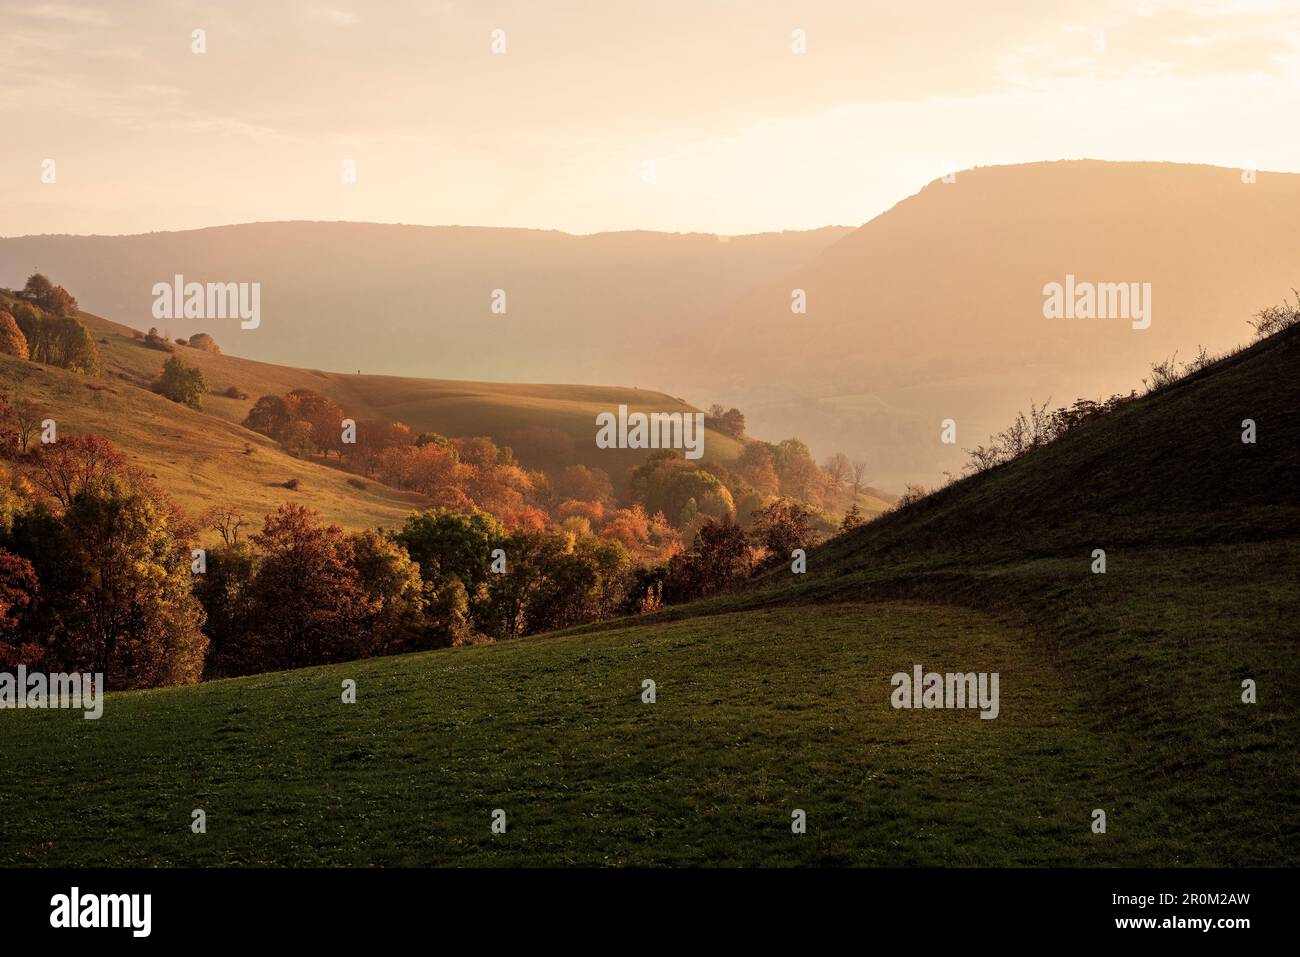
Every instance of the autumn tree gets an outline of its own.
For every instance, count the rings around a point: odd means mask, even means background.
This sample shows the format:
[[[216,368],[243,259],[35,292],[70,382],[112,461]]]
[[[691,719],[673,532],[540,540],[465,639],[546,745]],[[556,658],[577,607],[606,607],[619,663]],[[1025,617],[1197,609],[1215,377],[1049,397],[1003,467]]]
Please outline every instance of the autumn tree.
[[[38,590],[38,581],[31,562],[0,547],[0,669],[12,669],[20,665],[30,666],[39,662],[43,654],[40,644],[30,639],[24,640],[19,629],[22,617],[35,600]]]
[[[32,441],[40,432],[45,415],[37,404],[24,396],[18,396],[10,407],[7,422],[12,424],[19,454],[25,454]]]
[[[780,489],[780,479],[775,469],[773,452],[775,447],[767,443],[755,441],[746,444],[734,466],[735,473],[762,495],[776,495]]]
[[[751,540],[758,546],[766,550],[768,563],[780,563],[788,560],[795,549],[808,549],[817,541],[812,526],[812,513],[800,503],[784,499],[778,499],[754,515],[754,524],[750,534]]]
[[[26,337],[19,327],[13,315],[9,311],[0,310],[0,353],[25,360],[29,358],[29,351]]]
[[[316,449],[326,456],[332,451],[342,457],[342,423],[345,413],[337,403],[325,396],[312,390],[299,387],[286,394],[285,399],[294,417],[307,423],[310,427],[311,439]]]
[[[710,519],[703,523],[691,548],[670,560],[665,588],[665,596],[672,601],[683,601],[705,596],[735,587],[752,573],[754,565],[752,552],[744,531],[729,520],[717,521]]]
[[[276,395],[264,395],[256,401],[242,424],[247,428],[279,441],[283,441],[286,430],[292,420],[292,414],[289,405],[283,397]]]
[[[90,462],[64,472],[91,478],[61,482],[59,492],[68,496],[57,513],[40,504],[16,517],[7,546],[31,562],[42,585],[40,600],[32,615],[51,670],[104,672],[110,689],[152,687],[197,681],[201,674],[206,647],[202,608],[191,592],[191,554],[196,528],[163,492],[136,471],[105,468],[117,458],[103,453],[96,443],[77,443],[65,438],[56,445],[89,454]]]
[[[231,656],[240,671],[274,670],[350,660],[367,655],[370,649],[365,623],[376,610],[353,563],[356,555],[353,543],[337,526],[316,524],[317,513],[299,504],[287,503],[265,518],[262,531],[250,539],[260,554],[257,569],[248,589],[250,624],[239,649]]]
[[[71,315],[78,309],[77,301],[62,287],[54,284],[44,275],[37,273],[30,276],[19,296],[46,312],[59,317]]]
[[[33,466],[31,477],[36,486],[51,496],[64,508],[70,507],[73,498],[78,492],[95,490],[111,476],[126,474],[126,457],[104,438],[92,434],[63,436],[57,442],[41,444],[35,447],[31,461]]]

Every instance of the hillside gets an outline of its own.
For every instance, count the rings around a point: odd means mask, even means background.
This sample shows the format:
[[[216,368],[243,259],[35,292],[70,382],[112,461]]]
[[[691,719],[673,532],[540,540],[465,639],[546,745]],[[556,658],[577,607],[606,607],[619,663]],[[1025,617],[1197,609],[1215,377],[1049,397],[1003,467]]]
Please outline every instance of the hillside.
[[[601,386],[474,382],[335,373],[275,365],[178,346],[177,355],[202,371],[212,391],[204,400],[204,411],[233,423],[242,422],[258,397],[307,387],[333,399],[358,420],[377,419],[403,422],[418,431],[436,431],[449,436],[487,435],[506,444],[509,433],[535,425],[558,429],[574,440],[576,461],[607,470],[616,483],[648,454],[640,450],[598,449],[594,443],[596,415],[626,404],[631,410],[681,412],[698,410],[676,398],[650,390]],[[133,337],[130,328],[83,313],[82,318],[100,345],[106,375],[147,389],[167,355],[147,347]],[[741,448],[739,441],[708,429],[705,441],[705,458],[724,462],[734,460]],[[232,385],[248,397],[236,400],[218,394]]]
[[[0,239],[0,284],[17,284],[37,266],[77,293],[85,309],[138,328],[158,324],[172,337],[208,331],[228,354],[337,371],[522,382],[584,382],[655,387],[704,408],[715,401],[741,407],[755,436],[803,438],[819,460],[837,450],[868,461],[874,484],[897,489],[914,480],[930,485],[1028,402],[1102,397],[1135,385],[1153,361],[1232,347],[1247,337],[1246,317],[1296,286],[1294,251],[1300,247],[1300,175],[1263,172],[1248,186],[1239,170],[1182,164],[1066,161],[963,170],[951,184],[937,181],[860,227],[739,237],[622,233],[577,236],[541,231],[335,223],[266,223],[121,237],[38,236]],[[263,324],[254,332],[195,320],[151,321],[152,285],[179,273],[191,279],[261,282]],[[1082,281],[1151,283],[1152,327],[1135,331],[1125,321],[1044,320],[1042,288],[1071,274]],[[957,446],[937,442],[940,420],[958,420]],[[493,289],[509,293],[506,316],[488,312]],[[807,314],[790,312],[794,288],[807,294]]]
[[[1296,285],[1295,251],[1300,244],[1300,175],[1262,172],[1254,184],[1243,184],[1240,170],[1180,164],[1065,161],[961,170],[952,184],[937,180],[836,243],[805,267],[771,279],[699,325],[688,346],[700,364],[717,370],[713,386],[722,400],[743,407],[755,429],[798,434],[816,447],[868,452],[880,481],[933,483],[962,463],[961,449],[973,447],[1029,403],[1127,393],[1154,363],[1176,352],[1187,360],[1202,346],[1219,353],[1247,339],[1246,319],[1263,305],[1278,301]],[[1043,317],[1044,284],[1065,282],[1067,273],[1081,281],[1151,283],[1152,323],[1142,330],[1123,320],[1048,320]],[[950,416],[958,421],[957,447],[938,443],[939,422]],[[807,315],[790,315],[791,289],[807,293]],[[664,383],[690,396],[689,384]]]
[[[1300,860],[1296,636],[1300,621],[1297,401],[1300,329],[1291,329],[1007,464],[841,537],[810,553],[807,581],[779,571],[746,592],[551,637],[224,681],[191,688],[110,695],[100,722],[64,712],[29,712],[0,724],[0,853],[8,864],[640,865],[682,864],[1278,866]],[[997,721],[966,711],[892,710],[889,676],[916,663],[938,670],[999,672],[1003,697]],[[1259,444],[1243,447],[1238,424],[1247,415],[1259,423]],[[209,833],[196,837],[187,829],[193,807],[208,812]],[[488,826],[493,808],[506,810],[509,832],[493,837]],[[357,705],[339,704],[340,681],[358,681]],[[1092,548],[1107,547],[1107,573],[1090,573]],[[1258,682],[1259,704],[1240,702],[1244,678]],[[790,833],[792,810],[808,812],[807,835]],[[1090,832],[1094,809],[1108,812],[1106,834]],[[643,679],[656,681],[657,703],[641,703]]]
[[[259,396],[307,387],[332,397],[359,421],[378,419],[403,421],[417,431],[430,430],[453,436],[487,435],[507,445],[513,432],[535,425],[555,428],[573,438],[575,460],[608,470],[620,489],[627,471],[648,455],[641,450],[597,449],[594,443],[596,413],[627,404],[634,410],[688,411],[692,407],[658,392],[595,386],[457,382],[336,374],[279,366],[177,346],[177,355],[203,372],[211,390],[197,412],[148,391],[168,354],[148,347],[128,328],[84,312],[78,315],[98,343],[104,374],[91,379],[49,366],[0,356],[0,383],[9,394],[30,397],[70,433],[95,432],[115,443],[194,515],[215,503],[230,504],[247,515],[260,517],[286,501],[299,501],[321,512],[326,519],[347,528],[393,526],[426,504],[422,496],[395,490],[312,459],[299,459],[282,451],[276,443],[239,425]],[[732,460],[740,450],[739,441],[708,429],[705,441],[705,459]],[[247,398],[229,398],[219,393],[232,386]],[[885,507],[885,502],[870,496],[865,506]],[[283,483],[297,477],[299,488],[289,491]]]

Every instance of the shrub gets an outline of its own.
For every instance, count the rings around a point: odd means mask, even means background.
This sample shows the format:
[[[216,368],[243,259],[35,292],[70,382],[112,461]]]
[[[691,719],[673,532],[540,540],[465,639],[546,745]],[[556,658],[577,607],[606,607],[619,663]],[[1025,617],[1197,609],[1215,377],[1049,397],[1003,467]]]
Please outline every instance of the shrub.
[[[144,337],[145,345],[151,348],[168,352],[174,352],[174,347],[165,336],[160,335],[156,327],[151,327]]]
[[[1255,315],[1249,322],[1255,330],[1256,338],[1265,338],[1300,323],[1300,290],[1292,290],[1297,300],[1293,305],[1284,298],[1280,305],[1267,307]]]
[[[171,356],[164,364],[158,379],[152,385],[153,391],[174,401],[196,409],[200,409],[202,396],[208,391],[202,372],[194,367],[187,366],[178,356]]]
[[[209,334],[203,333],[196,333],[190,337],[188,343],[190,347],[214,354],[221,354],[221,349],[213,338]],[[177,340],[178,344],[182,340]]]

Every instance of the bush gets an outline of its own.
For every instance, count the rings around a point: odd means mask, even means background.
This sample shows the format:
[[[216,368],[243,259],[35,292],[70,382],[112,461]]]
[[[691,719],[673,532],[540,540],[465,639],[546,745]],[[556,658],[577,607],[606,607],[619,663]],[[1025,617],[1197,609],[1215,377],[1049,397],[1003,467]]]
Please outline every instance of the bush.
[[[159,377],[152,385],[153,391],[174,401],[196,409],[200,409],[202,396],[207,392],[207,386],[200,370],[186,365],[178,356],[172,356],[165,362]]]
[[[189,338],[188,345],[193,348],[207,352],[220,355],[221,350],[215,341],[209,334],[203,333],[196,333]],[[182,340],[177,340],[178,344]]]
[[[167,338],[159,333],[156,327],[151,327],[144,337],[144,342],[146,346],[161,351],[174,352],[174,348],[173,344],[169,342]]]
[[[1267,307],[1255,315],[1254,319],[1247,321],[1255,328],[1256,337],[1261,339],[1275,334],[1300,323],[1300,290],[1292,290],[1297,299],[1294,305],[1284,299],[1281,305]]]

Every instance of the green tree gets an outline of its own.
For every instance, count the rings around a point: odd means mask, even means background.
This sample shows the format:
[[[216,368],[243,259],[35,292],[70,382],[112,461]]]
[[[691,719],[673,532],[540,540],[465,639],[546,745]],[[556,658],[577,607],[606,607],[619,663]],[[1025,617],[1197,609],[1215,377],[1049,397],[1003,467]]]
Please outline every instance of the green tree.
[[[186,365],[178,356],[172,356],[166,360],[158,378],[153,384],[153,391],[174,401],[196,409],[200,408],[203,395],[207,393],[208,389],[202,372],[196,368]]]

